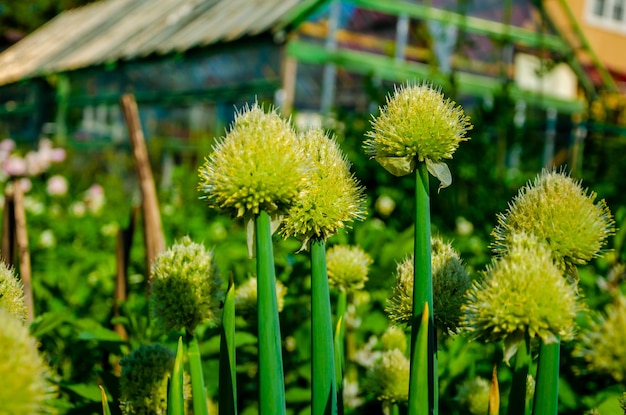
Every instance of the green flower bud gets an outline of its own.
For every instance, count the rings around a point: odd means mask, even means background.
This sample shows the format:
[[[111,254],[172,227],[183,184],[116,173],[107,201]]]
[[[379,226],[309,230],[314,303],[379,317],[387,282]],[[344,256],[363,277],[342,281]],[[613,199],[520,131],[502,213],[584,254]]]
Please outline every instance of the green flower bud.
[[[341,291],[352,292],[363,289],[364,285],[367,280],[368,269],[373,261],[367,253],[357,246],[335,245],[327,250],[326,257],[327,270],[329,281],[329,285],[336,287]]]
[[[497,259],[488,267],[483,279],[474,282],[467,294],[467,303],[462,307],[465,314],[467,331],[476,338],[494,342],[505,340],[505,344],[510,345],[512,353],[527,332],[531,338],[537,336],[547,343],[555,341],[558,335],[564,340],[569,340],[573,337],[574,319],[578,310],[577,297],[575,287],[567,282],[562,273],[553,261],[550,250],[532,234],[512,234],[506,255]],[[511,353],[504,356],[507,361]]]
[[[250,323],[256,323],[257,319],[257,277],[253,276],[235,289],[235,307],[237,315],[241,316]],[[287,288],[280,280],[276,279],[276,291],[278,311],[281,312],[284,307],[284,299],[287,293]]]
[[[366,380],[369,390],[380,400],[392,403],[408,401],[409,382],[410,362],[401,350],[395,348],[383,352],[381,356],[367,371]]]
[[[381,339],[382,346],[384,350],[390,350],[397,349],[404,353],[406,352],[407,346],[407,338],[405,333],[403,329],[397,326],[390,326],[385,332],[382,336]]]
[[[120,361],[122,368],[120,380],[120,406],[124,414],[145,415],[167,415],[167,390],[168,382],[174,363],[175,354],[165,347],[158,344],[142,345]]]
[[[22,283],[16,276],[12,270],[5,263],[0,261],[0,307],[6,310],[17,317],[21,322],[26,322],[27,316],[27,309],[24,296],[24,291]]]
[[[194,242],[186,236],[157,257],[152,268],[151,292],[153,313],[164,325],[167,330],[184,328],[191,333],[200,322],[207,321],[217,324],[220,320],[221,280],[213,260],[213,253],[206,250],[204,246]]]
[[[350,173],[350,164],[334,139],[330,138],[320,129],[312,129],[303,134],[300,138],[300,146],[303,152],[308,155],[312,168],[308,170],[306,184],[296,201],[288,210],[281,232],[285,237],[292,236],[301,238],[306,242],[313,237],[326,239],[345,227],[346,223],[364,217],[364,200],[363,189],[359,185],[354,175]]]
[[[483,378],[477,377],[466,381],[459,387],[457,397],[461,405],[472,415],[484,415],[488,413],[489,407],[490,382]]]
[[[434,237],[431,242],[434,321],[437,328],[447,333],[456,333],[462,317],[461,307],[465,301],[464,294],[470,287],[469,275],[459,255],[449,243],[445,243],[440,238]],[[396,281],[393,290],[393,294],[388,303],[386,310],[390,318],[397,323],[410,325],[413,317],[412,309],[414,276],[414,259],[412,255],[397,266]]]
[[[297,137],[290,124],[281,118],[274,109],[267,114],[256,102],[252,107],[247,107],[237,114],[226,136],[215,145],[213,153],[208,156],[204,164],[199,170],[200,181],[199,188],[211,207],[224,209],[239,217],[257,215],[260,210],[279,215],[295,201],[303,187],[307,165],[306,157],[299,146]]]
[[[372,130],[366,134],[369,138],[363,143],[367,154],[374,158],[390,172],[398,176],[408,174],[414,170],[416,161],[427,162],[430,172],[440,179],[444,187],[449,185],[450,177],[444,180],[443,176],[449,176],[449,171],[442,160],[451,158],[461,142],[470,139],[464,135],[472,128],[469,119],[464,113],[461,107],[448,99],[444,99],[443,94],[428,84],[408,85],[396,89],[394,95],[388,97],[386,106],[380,109],[380,115],[372,120]],[[444,172],[436,173],[443,168]]]
[[[606,316],[600,316],[593,320],[589,329],[581,333],[581,339],[575,346],[573,354],[584,359],[588,371],[611,375],[618,382],[623,383],[626,379],[626,346],[623,341],[626,337],[626,298],[620,295],[613,304],[606,306]]]
[[[589,195],[579,182],[573,180],[568,174],[545,170],[535,178],[534,183],[528,184],[520,190],[510,205],[506,213],[498,215],[498,224],[492,233],[495,238],[494,251],[500,254],[505,253],[512,234],[522,232],[534,235],[541,241],[546,243],[560,269],[568,272],[574,267],[585,263],[597,256],[608,237],[614,232],[612,216],[604,201],[594,202],[596,195],[593,191]]]
[[[26,415],[46,413],[55,394],[55,389],[49,382],[51,372],[48,366],[38,351],[37,340],[30,336],[29,331],[21,319],[5,309],[0,307],[0,362],[0,414]]]

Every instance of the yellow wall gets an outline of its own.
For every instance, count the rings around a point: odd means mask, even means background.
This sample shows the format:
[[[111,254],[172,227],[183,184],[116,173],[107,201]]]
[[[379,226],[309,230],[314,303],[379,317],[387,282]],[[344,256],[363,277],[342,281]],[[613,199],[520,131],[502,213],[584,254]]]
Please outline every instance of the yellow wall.
[[[565,0],[576,18],[588,41],[598,57],[610,71],[626,75],[626,31],[620,32],[599,26],[588,21],[586,14],[587,2],[591,0]],[[566,16],[558,0],[545,0],[544,4],[548,12],[558,26],[563,32],[565,36],[574,39],[572,30],[570,29]],[[579,43],[575,39],[574,44]]]

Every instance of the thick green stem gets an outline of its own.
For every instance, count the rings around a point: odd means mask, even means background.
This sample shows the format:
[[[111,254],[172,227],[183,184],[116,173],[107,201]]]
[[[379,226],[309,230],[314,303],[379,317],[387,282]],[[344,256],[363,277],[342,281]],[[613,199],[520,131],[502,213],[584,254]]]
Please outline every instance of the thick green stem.
[[[326,262],[326,251],[324,238],[316,238],[311,241],[312,302],[312,415],[322,415],[337,414],[337,395],[332,322],[330,299]]]
[[[541,342],[538,366],[535,393],[533,408],[533,415],[556,415],[558,411],[558,390],[559,376],[560,354],[560,338],[558,341],[548,344]]]
[[[194,415],[208,415],[208,407],[204,382],[204,378],[198,341],[194,332],[187,332],[186,340],[188,349],[188,355],[191,378],[192,396]]]
[[[278,311],[272,240],[269,214],[261,210],[255,221],[256,233],[258,318],[259,366],[259,415],[284,415],[286,410],[280,327]]]
[[[526,334],[521,342],[515,356],[515,361],[511,389],[509,394],[509,398],[507,411],[507,415],[525,415],[526,411],[526,402],[527,380],[531,358],[529,351],[529,339]]]
[[[171,378],[169,383],[167,411],[168,415],[183,415],[184,413],[183,373],[183,341],[182,336],[179,338],[175,360]]]
[[[419,163],[416,170],[415,207],[414,285],[413,300],[413,312],[411,340],[411,352],[409,394],[409,415],[425,415],[438,413],[438,393],[437,362],[433,313],[431,248],[430,205],[428,173],[425,163]],[[420,352],[417,339],[422,319],[422,313],[426,303],[430,312],[427,322],[428,340],[426,353]],[[428,378],[428,385],[427,390],[420,386],[420,379]]]
[[[334,351],[335,355],[335,367],[337,391],[337,398],[338,414],[342,415],[344,411],[343,404],[343,381],[345,366],[345,315],[347,307],[347,291],[341,290],[338,295],[337,301],[335,331],[335,347]]]
[[[236,354],[235,331],[235,297],[234,293],[235,289],[232,272],[231,272],[222,312],[222,321],[220,337],[219,389],[219,411],[220,415],[237,415],[237,409],[236,398],[237,396],[236,373]]]

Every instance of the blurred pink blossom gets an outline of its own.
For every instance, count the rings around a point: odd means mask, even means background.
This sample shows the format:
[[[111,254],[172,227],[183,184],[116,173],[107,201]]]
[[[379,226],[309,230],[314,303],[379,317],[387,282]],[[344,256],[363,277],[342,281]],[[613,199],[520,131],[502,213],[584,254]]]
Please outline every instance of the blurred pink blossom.
[[[66,178],[60,175],[54,175],[48,179],[47,184],[47,193],[52,196],[62,196],[68,193],[68,183]]]
[[[14,141],[12,139],[8,138],[0,141],[0,151],[9,153],[14,150],[16,146]]]
[[[104,205],[106,200],[104,192],[104,188],[100,185],[96,183],[90,186],[90,188],[86,191],[84,200],[86,204],[90,211],[96,213],[100,211]]]
[[[20,176],[26,174],[27,170],[27,165],[26,160],[18,156],[11,156],[5,160],[2,166],[3,171],[9,176]]]
[[[51,150],[50,156],[50,160],[55,163],[62,162],[66,159],[66,153],[65,149],[61,148],[55,148]]]
[[[24,193],[28,193],[32,188],[32,182],[29,178],[25,177],[19,179],[18,183]]]

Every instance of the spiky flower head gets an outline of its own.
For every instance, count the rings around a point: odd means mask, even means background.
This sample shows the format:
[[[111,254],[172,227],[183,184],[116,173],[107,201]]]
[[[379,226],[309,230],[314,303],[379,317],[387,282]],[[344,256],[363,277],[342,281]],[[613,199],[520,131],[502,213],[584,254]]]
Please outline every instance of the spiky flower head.
[[[383,351],[380,358],[374,362],[367,372],[366,381],[368,388],[379,400],[391,403],[404,402],[408,401],[409,381],[409,374],[410,362],[400,349],[394,348],[394,349]]]
[[[253,216],[263,210],[271,214],[279,215],[294,202],[302,188],[307,167],[307,161],[298,144],[298,139],[291,125],[273,109],[266,113],[259,104],[256,103],[250,107],[246,106],[242,111],[236,114],[235,119],[225,137],[219,140],[199,171],[200,180],[199,189],[211,207],[222,209],[238,217]]]
[[[326,255],[326,261],[329,284],[336,287],[341,291],[352,292],[363,289],[366,282],[369,268],[373,261],[371,257],[358,246],[340,245],[335,245],[328,249]]]
[[[142,345],[120,361],[122,368],[120,380],[120,406],[124,414],[148,415],[167,415],[167,392],[168,382],[174,363],[175,354],[162,345],[153,344],[151,345]]]
[[[0,414],[26,415],[46,413],[55,394],[55,389],[49,382],[51,372],[43,357],[39,354],[37,340],[30,336],[29,331],[21,319],[5,309],[0,307],[0,354]]]
[[[546,343],[556,341],[558,335],[564,340],[571,340],[573,335],[574,321],[578,308],[576,290],[563,276],[562,272],[553,261],[549,248],[532,234],[519,233],[511,235],[509,248],[505,256],[496,259],[488,268],[483,278],[479,281],[475,281],[467,293],[467,303],[462,307],[465,314],[465,329],[475,338],[493,342],[505,340],[505,361],[513,355],[526,333],[532,338],[539,336]]]
[[[151,297],[153,314],[162,322],[167,330],[185,328],[190,334],[200,322],[207,321],[218,323],[220,318],[220,301],[222,296],[221,279],[214,263],[212,252],[207,250],[203,245],[195,243],[187,236],[177,242],[157,257],[152,267]]]
[[[288,210],[280,232],[285,236],[294,236],[302,239],[305,243],[312,238],[326,239],[345,227],[347,223],[364,218],[364,198],[363,189],[350,171],[350,164],[334,138],[330,138],[322,129],[310,129],[300,136],[300,146],[303,152],[308,155],[311,167],[307,172],[306,184],[292,206]]]
[[[235,289],[235,303],[236,313],[244,318],[249,323],[257,323],[257,277],[253,275]],[[287,288],[280,280],[276,279],[276,294],[278,311],[281,312],[284,307],[284,299],[287,293]]]
[[[590,327],[582,333],[580,341],[576,343],[573,354],[584,359],[587,369],[593,372],[610,375],[618,382],[623,383],[626,379],[626,345],[624,341],[626,337],[626,298],[620,295],[616,299],[614,304],[606,306],[606,315],[598,317],[591,321]]]
[[[408,174],[414,170],[417,162],[427,162],[431,174],[443,179],[433,170],[433,166],[444,168],[449,176],[449,171],[443,160],[451,158],[461,142],[470,139],[464,134],[472,128],[469,117],[465,115],[461,107],[449,99],[445,99],[441,91],[427,84],[408,84],[395,89],[393,96],[388,96],[386,106],[380,108],[380,115],[372,119],[372,130],[365,135],[370,138],[364,141],[364,146],[367,154],[373,158],[394,175],[400,176]],[[442,181],[442,187],[451,184]]]
[[[475,377],[464,382],[459,387],[457,397],[461,405],[472,415],[483,415],[489,412],[490,381],[480,377]]]
[[[446,333],[456,333],[462,316],[461,307],[465,300],[464,295],[470,286],[469,275],[458,253],[451,244],[444,242],[440,237],[433,237],[431,241],[431,251],[434,319],[436,327]],[[386,310],[390,318],[397,323],[410,325],[413,317],[412,309],[414,276],[414,257],[410,256],[397,266],[396,277],[396,282],[393,289],[393,294],[388,303]]]
[[[397,349],[404,353],[407,348],[407,338],[405,333],[403,329],[398,326],[390,326],[381,337],[382,346],[384,350],[390,350]]]
[[[506,213],[498,215],[498,223],[492,234],[495,238],[494,251],[500,254],[506,252],[512,234],[522,232],[536,236],[538,240],[546,243],[560,269],[568,272],[577,265],[584,264],[598,255],[606,240],[614,231],[612,216],[604,200],[594,203],[597,195],[582,188],[580,181],[575,181],[567,174],[562,172],[543,170],[535,179],[533,183],[529,183],[521,189],[510,204]]]
[[[4,262],[0,261],[0,308],[3,308],[17,317],[20,321],[25,322],[27,318],[27,309],[24,296],[24,291],[22,283],[16,276],[14,273]]]

